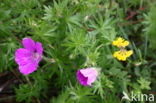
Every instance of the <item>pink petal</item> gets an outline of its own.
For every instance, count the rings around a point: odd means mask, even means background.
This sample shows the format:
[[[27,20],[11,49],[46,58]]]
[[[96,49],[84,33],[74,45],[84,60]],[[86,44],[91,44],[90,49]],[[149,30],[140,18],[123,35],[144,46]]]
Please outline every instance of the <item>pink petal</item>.
[[[87,78],[90,78],[88,79],[87,84],[91,86],[91,85],[97,78],[97,76],[93,75]]]
[[[22,41],[22,43],[25,49],[27,49],[31,51],[35,51],[35,42],[30,38],[24,38]]]
[[[37,53],[41,54],[42,56],[43,52],[43,48],[41,43],[40,42],[36,42],[36,49]]]
[[[98,75],[98,73],[96,69],[94,68],[87,68],[85,69],[81,69],[80,71],[85,77],[89,77],[93,75],[96,76]]]
[[[83,75],[84,77],[88,77],[87,85],[90,85],[90,87],[92,83],[97,79],[98,73],[96,69],[94,68],[88,68],[84,69],[81,69],[80,71]]]
[[[19,70],[22,74],[27,75],[37,70],[38,65],[35,63],[31,63],[21,66],[19,66]]]
[[[17,49],[15,53],[15,60],[17,64],[21,65],[25,65],[29,63],[30,62],[32,62],[31,55],[32,57],[32,52],[30,52],[30,51],[26,49],[20,48],[21,49]]]
[[[77,74],[77,79],[80,83],[82,85],[87,86],[87,82],[88,78],[83,76],[83,74],[79,71],[81,70],[78,70],[76,76]]]

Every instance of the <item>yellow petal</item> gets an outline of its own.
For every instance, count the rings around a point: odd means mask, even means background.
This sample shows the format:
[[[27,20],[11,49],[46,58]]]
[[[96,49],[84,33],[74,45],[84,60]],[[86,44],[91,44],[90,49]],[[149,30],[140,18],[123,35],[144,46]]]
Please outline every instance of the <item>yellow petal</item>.
[[[124,41],[122,45],[122,47],[125,47],[129,45],[129,41]]]
[[[126,61],[127,58],[133,54],[133,51],[132,50],[126,51],[128,50],[122,50],[114,52],[113,56],[119,60],[122,61]]]
[[[133,53],[133,52],[134,51],[130,50],[128,51],[127,52],[127,57],[131,56]]]
[[[127,41],[124,39],[120,37],[118,38],[114,41],[113,40],[112,45],[119,47],[119,48],[128,46],[129,45],[129,41]]]

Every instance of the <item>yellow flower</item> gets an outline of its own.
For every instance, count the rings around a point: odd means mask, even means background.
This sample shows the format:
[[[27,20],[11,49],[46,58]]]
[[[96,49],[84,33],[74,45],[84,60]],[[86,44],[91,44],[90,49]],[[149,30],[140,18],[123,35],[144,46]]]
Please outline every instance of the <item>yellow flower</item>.
[[[124,48],[129,45],[129,41],[127,41],[124,39],[120,37],[118,38],[114,41],[113,40],[112,45],[117,46],[119,48]]]
[[[125,47],[129,45],[129,41],[126,40],[120,37],[118,37],[114,42],[113,40],[112,45],[116,46],[121,50],[114,52],[113,56],[119,60],[122,61],[127,61],[125,60],[133,54],[133,51],[131,50],[126,50]]]
[[[128,51],[124,49],[122,49],[119,51],[114,52],[113,56],[119,60],[122,61],[127,61],[125,60],[133,54],[133,51],[131,50]]]

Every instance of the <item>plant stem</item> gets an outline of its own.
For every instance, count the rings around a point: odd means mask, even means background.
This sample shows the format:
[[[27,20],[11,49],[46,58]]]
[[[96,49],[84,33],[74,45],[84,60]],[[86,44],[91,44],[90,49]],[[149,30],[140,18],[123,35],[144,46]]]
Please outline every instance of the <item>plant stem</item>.
[[[0,98],[0,102],[7,100],[8,100],[12,99],[16,97],[14,94],[13,96],[3,97],[5,98]]]
[[[33,86],[28,76],[25,76],[26,80],[31,87],[32,89],[33,87]],[[41,103],[39,99],[36,97],[36,99],[37,103]]]
[[[143,0],[141,0],[140,3],[140,8],[142,8],[143,4]]]
[[[43,59],[46,61],[53,63],[55,63],[55,60],[51,58],[46,58],[48,57],[43,56]]]
[[[112,0],[110,0],[109,6],[109,10],[112,6]]]
[[[25,76],[26,80],[31,87],[33,87],[31,82],[28,76]]]

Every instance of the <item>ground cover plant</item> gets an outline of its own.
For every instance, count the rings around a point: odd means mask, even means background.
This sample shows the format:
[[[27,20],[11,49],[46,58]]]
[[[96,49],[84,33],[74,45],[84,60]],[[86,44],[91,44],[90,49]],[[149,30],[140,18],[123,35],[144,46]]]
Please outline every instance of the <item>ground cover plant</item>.
[[[0,103],[155,103],[156,101],[156,21],[156,0],[0,0]]]

